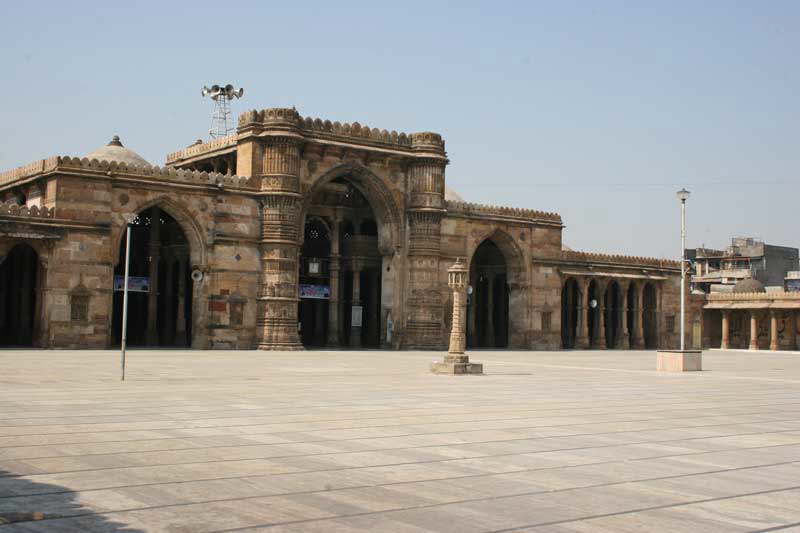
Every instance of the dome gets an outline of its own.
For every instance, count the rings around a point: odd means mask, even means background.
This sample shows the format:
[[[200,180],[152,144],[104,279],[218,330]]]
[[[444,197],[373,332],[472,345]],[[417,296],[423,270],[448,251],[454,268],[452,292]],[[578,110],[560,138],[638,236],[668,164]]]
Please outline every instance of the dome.
[[[455,202],[466,202],[456,191],[449,187],[450,186],[445,185],[445,200]]]
[[[130,166],[143,166],[147,167],[152,166],[147,161],[134,151],[124,147],[120,141],[119,136],[115,135],[108,144],[94,151],[86,156],[89,159],[96,159],[100,161],[123,163]]]
[[[748,278],[749,279],[744,279],[736,283],[733,289],[733,293],[765,293],[766,290],[762,283],[754,279]]]

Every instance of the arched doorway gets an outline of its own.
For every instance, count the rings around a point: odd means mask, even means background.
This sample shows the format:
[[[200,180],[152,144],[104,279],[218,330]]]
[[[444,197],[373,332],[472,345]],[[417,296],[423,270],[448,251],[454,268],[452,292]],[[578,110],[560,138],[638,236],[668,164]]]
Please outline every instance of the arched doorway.
[[[632,282],[629,286],[627,292],[627,304],[628,308],[627,319],[627,325],[628,337],[626,340],[630,348],[637,348],[635,340],[637,335],[636,329],[638,325],[639,315],[639,306],[637,297],[638,291],[638,285]]]
[[[325,346],[328,335],[328,312],[330,293],[330,257],[331,239],[328,226],[320,217],[307,218],[304,234],[304,239],[301,253],[299,317],[301,342],[307,347],[316,346]]]
[[[612,281],[607,287],[605,295],[604,309],[605,315],[605,330],[607,348],[612,349],[618,348],[622,338],[622,292],[620,286],[616,281]]]
[[[0,266],[0,346],[33,346],[36,335],[36,322],[37,294],[39,271],[38,253],[28,244],[18,244],[11,249],[8,255]]]
[[[337,346],[366,347],[375,348],[381,346],[382,294],[382,258],[379,248],[379,230],[375,213],[359,180],[346,173],[316,186],[306,213],[300,264],[300,301],[298,311],[298,323],[303,344],[308,347]]]
[[[149,292],[128,291],[128,305],[127,344],[133,346],[167,346],[186,347],[191,345],[192,333],[192,316],[193,284],[191,277],[190,252],[189,243],[181,226],[171,215],[159,207],[155,206],[139,212],[132,223],[131,232],[130,265],[129,277],[149,279]],[[113,331],[114,343],[121,342],[123,292],[115,289],[113,298],[114,314]],[[119,260],[114,272],[116,280],[115,288],[122,288],[121,278],[124,274],[126,239],[123,233],[120,245]]]
[[[577,281],[573,278],[569,278],[564,284],[562,290],[562,347],[566,349],[572,349],[576,347],[576,340],[578,332],[579,314],[581,295]]]
[[[477,247],[470,265],[470,284],[473,290],[468,302],[467,328],[469,347],[478,348],[504,348],[508,346],[509,298],[507,267],[504,255],[493,240],[487,238]]]
[[[645,283],[643,290],[643,316],[644,344],[646,349],[656,349],[658,344],[657,325],[657,296],[656,289],[652,283]]]

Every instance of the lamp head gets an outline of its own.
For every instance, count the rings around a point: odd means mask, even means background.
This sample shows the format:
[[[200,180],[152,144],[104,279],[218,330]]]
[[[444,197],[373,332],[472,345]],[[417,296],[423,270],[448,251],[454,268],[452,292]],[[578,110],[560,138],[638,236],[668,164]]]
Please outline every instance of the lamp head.
[[[685,202],[689,197],[690,196],[690,192],[684,188],[681,189],[681,190],[676,193],[678,198],[681,202]]]

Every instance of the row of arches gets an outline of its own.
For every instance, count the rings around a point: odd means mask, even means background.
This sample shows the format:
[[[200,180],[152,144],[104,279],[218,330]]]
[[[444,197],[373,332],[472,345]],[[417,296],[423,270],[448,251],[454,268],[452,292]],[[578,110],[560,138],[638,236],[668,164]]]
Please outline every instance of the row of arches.
[[[658,296],[656,286],[651,282],[620,282],[616,280],[584,279],[568,278],[564,283],[562,289],[562,347],[566,349],[583,348],[597,348],[620,349],[637,348],[656,349],[658,342]]]

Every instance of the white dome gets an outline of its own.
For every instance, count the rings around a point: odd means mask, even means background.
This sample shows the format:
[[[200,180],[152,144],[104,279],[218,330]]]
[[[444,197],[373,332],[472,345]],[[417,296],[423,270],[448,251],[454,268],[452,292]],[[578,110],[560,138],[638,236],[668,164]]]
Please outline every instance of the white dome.
[[[456,191],[449,187],[450,186],[445,185],[445,201],[462,202],[466,202]]]
[[[120,141],[119,137],[115,135],[108,144],[94,151],[86,156],[89,160],[94,159],[101,161],[124,163],[129,166],[141,166],[150,167],[152,165],[134,151],[124,147]]]

